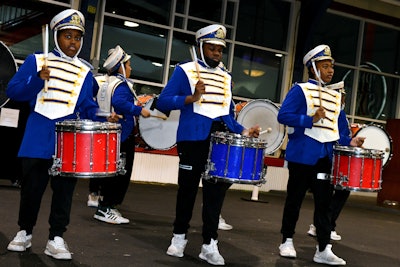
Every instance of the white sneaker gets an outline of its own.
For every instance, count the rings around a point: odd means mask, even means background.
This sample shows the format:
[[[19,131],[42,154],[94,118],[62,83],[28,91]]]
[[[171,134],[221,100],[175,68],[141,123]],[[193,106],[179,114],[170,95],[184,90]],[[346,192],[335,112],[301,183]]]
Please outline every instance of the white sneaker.
[[[233,226],[229,224],[227,224],[224,218],[223,219],[221,215],[220,214],[218,228],[220,230],[229,230],[233,229]]]
[[[122,216],[115,213],[113,211],[111,208],[98,208],[96,212],[93,217],[98,220],[112,224],[126,224],[130,222],[129,219],[122,217]]]
[[[100,196],[97,194],[93,192],[88,195],[88,197],[87,206],[90,207],[98,207],[99,201]]]
[[[115,208],[111,208],[111,211],[115,214],[122,217],[122,216],[121,212],[117,209]]]
[[[341,236],[336,233],[338,232],[334,231],[331,231],[330,238],[331,239],[337,241],[341,240]]]
[[[316,227],[312,224],[310,224],[310,227],[307,233],[309,235],[313,237],[316,237],[317,236],[316,231]]]
[[[22,252],[22,251],[26,251],[26,249],[31,247],[31,245],[32,235],[26,235],[26,231],[24,230],[22,230],[18,232],[14,238],[8,245],[7,249],[11,251]]]
[[[199,258],[206,261],[210,264],[215,265],[225,265],[225,263],[224,259],[219,252],[217,244],[218,242],[217,240],[211,239],[211,240],[210,244],[203,244],[201,249],[201,253],[199,254]]]
[[[337,257],[332,251],[332,245],[330,244],[328,244],[324,250],[325,251],[320,252],[319,249],[318,244],[316,247],[316,252],[313,259],[315,261],[313,262],[321,263],[329,265],[346,265],[346,261],[341,258]]]
[[[280,252],[280,256],[290,258],[296,258],[296,251],[293,244],[293,239],[291,238],[287,238],[284,244],[283,242],[279,247]]]
[[[307,234],[313,237],[316,237],[317,236],[316,232],[316,228],[312,223],[310,226],[309,232],[308,230]],[[330,238],[331,239],[337,241],[341,240],[341,236],[336,233],[338,232],[334,231],[331,231]]]
[[[184,255],[183,253],[185,248],[188,241],[189,240],[185,239],[185,234],[173,234],[173,238],[171,239],[171,243],[169,247],[168,248],[166,253],[171,256],[178,257],[183,257]]]
[[[56,259],[65,260],[70,260],[73,258],[72,257],[67,244],[64,240],[63,238],[57,236],[52,240],[48,240],[45,251],[44,252],[45,254],[52,257]]]

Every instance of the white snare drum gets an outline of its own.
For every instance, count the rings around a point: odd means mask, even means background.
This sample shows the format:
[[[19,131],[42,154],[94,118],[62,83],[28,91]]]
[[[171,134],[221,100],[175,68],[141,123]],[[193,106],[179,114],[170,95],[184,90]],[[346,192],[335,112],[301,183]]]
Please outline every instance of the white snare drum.
[[[149,146],[154,149],[163,150],[168,150],[176,145],[176,136],[179,122],[180,110],[172,110],[166,120],[159,118],[160,117],[165,117],[166,115],[153,107],[154,98],[150,98],[146,103],[144,107],[150,111],[152,117],[145,118],[140,115],[138,122],[139,132],[145,143]]]
[[[392,156],[392,139],[388,133],[379,125],[365,125],[359,129],[353,136],[357,136],[366,137],[362,147],[366,149],[373,149],[380,150],[384,151],[383,163],[383,167],[387,165]]]
[[[266,147],[266,141],[257,138],[245,137],[239,134],[226,133],[222,132],[211,133],[211,135],[209,156],[207,162],[206,169],[202,176],[205,179],[214,179],[229,183],[250,184],[260,184],[265,182],[264,177],[266,173],[266,169],[264,166],[264,151]]]
[[[272,154],[281,147],[285,136],[285,129],[284,125],[280,124],[277,119],[279,108],[278,106],[269,100],[265,99],[259,99],[257,100],[253,100],[249,102],[243,107],[241,108],[237,117],[238,122],[245,127],[249,128],[257,124],[262,128],[261,132],[262,131],[268,130],[268,132],[261,134],[258,138],[265,140],[268,145],[265,150],[265,154]]]
[[[56,123],[56,145],[53,165],[49,171],[51,175],[70,176],[70,177],[85,178],[109,177],[125,173],[125,159],[121,159],[120,154],[120,143],[121,125],[116,123],[104,122],[97,122],[89,120],[67,120]]]
[[[353,191],[358,191],[373,192],[381,190],[382,176],[382,160],[384,152],[380,150],[369,149],[365,149],[357,147],[341,146],[334,146],[334,153],[331,177],[331,181],[335,188],[336,189],[343,189]]]

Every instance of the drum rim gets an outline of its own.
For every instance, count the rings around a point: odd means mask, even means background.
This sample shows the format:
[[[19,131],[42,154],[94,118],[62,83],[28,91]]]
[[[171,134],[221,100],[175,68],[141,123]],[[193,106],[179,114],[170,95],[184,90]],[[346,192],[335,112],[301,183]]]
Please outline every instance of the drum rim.
[[[171,110],[170,116],[167,117],[169,118],[165,121],[155,118],[146,118],[139,116],[138,121],[138,126],[137,124],[139,134],[140,136],[143,140],[150,148],[158,150],[168,150],[176,146],[176,136],[179,124],[180,110]],[[161,120],[158,122],[162,123],[166,122],[170,118],[171,118],[171,113],[175,112],[173,113],[179,113],[177,114],[176,115],[176,129],[174,132],[174,143],[170,142],[167,147],[166,145],[162,146],[161,145],[150,142],[149,138],[143,134],[144,130],[142,126],[140,125],[143,125],[143,121],[156,120]],[[155,95],[151,98],[144,104],[144,108],[150,110],[149,106],[151,106],[155,98],[159,96]],[[170,124],[173,121],[169,120]],[[163,113],[161,111],[157,110],[161,113]],[[165,137],[161,139],[165,140]]]
[[[67,120],[56,122],[56,131],[59,132],[64,132],[87,131],[113,131],[120,132],[122,127],[120,123],[104,122],[95,121],[84,119],[81,120],[79,119],[76,120],[72,119],[71,120]]]
[[[0,45],[4,47],[5,48],[14,64],[15,70],[14,75],[18,70],[18,66],[14,56],[9,48],[4,42],[0,40]],[[0,108],[3,108],[10,100],[10,98],[6,98],[4,102],[5,103],[0,103]],[[6,84],[10,81],[12,77],[10,77],[10,78],[7,82],[6,80]]]
[[[276,135],[276,137],[270,146],[265,149],[265,153],[266,155],[270,155],[277,151],[282,145],[283,145],[286,134],[286,127],[277,121],[277,124],[282,131],[279,131],[279,134]],[[243,113],[248,109],[249,109],[251,104],[256,102],[261,103],[265,103],[271,107],[271,106],[275,108],[276,109],[268,109],[274,112],[275,113],[277,118],[277,116],[280,108],[277,104],[272,101],[268,99],[255,99],[248,101],[246,105],[240,110],[237,116],[237,121],[242,124],[244,119],[245,114],[240,117],[242,112]],[[277,143],[276,140],[280,140]],[[274,146],[272,145],[275,144]]]
[[[389,144],[389,151],[383,150],[381,151],[384,151],[383,162],[383,167],[387,166],[393,155],[392,150],[393,152],[393,142],[392,138],[389,134],[384,128],[383,126],[375,124],[370,124],[368,125],[363,125],[354,135],[354,137],[358,136],[361,132],[365,132],[368,128],[370,129],[375,128],[379,129],[382,133],[384,133],[388,140]],[[385,156],[387,156],[386,160],[385,161]]]

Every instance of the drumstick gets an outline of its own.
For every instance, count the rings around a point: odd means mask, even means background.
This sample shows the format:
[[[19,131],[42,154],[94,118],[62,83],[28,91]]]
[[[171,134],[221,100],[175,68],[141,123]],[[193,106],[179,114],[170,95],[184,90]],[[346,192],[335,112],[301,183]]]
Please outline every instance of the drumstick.
[[[266,130],[259,132],[259,135],[266,133],[270,133],[272,130],[273,129],[269,127],[269,128],[266,129]]]
[[[99,111],[94,115],[101,117],[107,117],[111,116],[112,113],[110,112],[103,111]],[[117,114],[117,117],[121,119],[123,118],[123,115]]]
[[[42,26],[42,38],[43,46],[44,62],[44,66],[47,67],[48,51],[48,41],[49,37],[48,28],[48,24],[46,24]],[[45,80],[44,83],[44,91],[47,92],[48,86],[48,80]]]
[[[320,72],[318,69],[318,81],[319,97],[320,107],[324,107],[322,105],[322,97],[321,82]],[[321,123],[323,123],[323,118],[321,118]]]
[[[200,79],[200,73],[198,64],[197,59],[195,48],[194,46],[191,46],[189,49],[193,62],[194,61],[197,74],[199,81]]]
[[[189,49],[192,59],[194,62],[197,74],[198,80],[200,80],[200,72],[197,59],[196,51],[194,46],[191,46]],[[204,99],[203,98],[201,95],[200,102]]]
[[[165,116],[161,115],[155,115],[151,114],[150,117],[159,118],[160,119],[167,120],[167,116],[163,115]]]

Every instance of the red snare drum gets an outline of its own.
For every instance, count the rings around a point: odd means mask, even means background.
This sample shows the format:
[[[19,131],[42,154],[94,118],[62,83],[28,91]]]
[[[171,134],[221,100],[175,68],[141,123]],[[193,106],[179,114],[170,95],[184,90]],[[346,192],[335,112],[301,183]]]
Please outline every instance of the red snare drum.
[[[120,124],[105,122],[104,123],[87,120],[68,120],[56,123],[56,147],[53,165],[50,171],[52,175],[70,176],[80,178],[90,178],[115,176],[119,173],[125,173],[124,167],[125,165],[124,159],[120,159],[120,142],[121,126]]]
[[[384,152],[380,150],[369,149],[365,149],[357,147],[335,146],[334,149],[334,153],[331,177],[332,184],[334,185],[335,189],[343,189],[353,191],[361,191],[372,192],[381,190],[382,176],[382,161]]]

